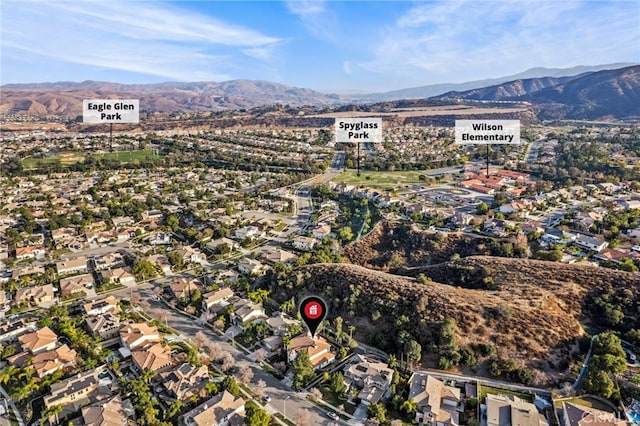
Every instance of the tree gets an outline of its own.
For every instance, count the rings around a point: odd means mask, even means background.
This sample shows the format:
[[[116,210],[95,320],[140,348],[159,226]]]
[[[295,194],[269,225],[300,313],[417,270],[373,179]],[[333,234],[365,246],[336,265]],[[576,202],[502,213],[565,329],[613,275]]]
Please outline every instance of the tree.
[[[483,215],[487,213],[489,209],[489,207],[486,203],[482,202],[476,207],[476,214],[481,215]]]
[[[410,339],[405,345],[405,349],[408,358],[412,363],[416,363],[420,362],[422,353],[422,349],[420,344],[416,340]]]
[[[417,409],[417,404],[413,399],[409,399],[402,404],[402,408],[407,414],[412,415],[416,413]]]
[[[15,377],[18,372],[18,368],[14,365],[10,365],[6,367],[1,371],[0,372],[0,384],[7,384]]]
[[[232,394],[232,395],[236,397],[240,395],[240,390],[239,386],[237,382],[233,376],[227,375],[223,381],[222,383],[222,387],[228,392]]]
[[[305,351],[299,351],[294,359],[291,364],[291,368],[294,376],[294,386],[298,389],[302,387],[308,383],[315,375],[308,353]]]
[[[245,403],[245,419],[246,425],[251,426],[268,426],[272,420],[266,411],[258,406],[254,401],[250,400]]]
[[[265,289],[256,289],[256,290],[248,293],[247,295],[249,299],[255,303],[261,304],[265,302],[269,297],[269,291]]]
[[[586,392],[601,396],[608,399],[614,393],[615,385],[610,377],[605,371],[593,369],[589,369],[583,388]]]
[[[184,265],[184,261],[182,256],[176,251],[172,251],[167,254],[167,257],[170,264],[176,268],[178,270],[179,270],[183,269]]]
[[[174,232],[178,229],[179,225],[179,218],[175,215],[169,215],[166,220],[166,225],[168,229]]]
[[[347,388],[344,382],[344,377],[341,372],[337,371],[331,375],[331,379],[330,386],[331,390],[339,396],[343,396],[346,392]]]
[[[185,403],[181,400],[178,399],[171,404],[168,411],[167,417],[168,419],[172,418],[178,414],[185,407]]]
[[[342,341],[343,329],[343,320],[341,316],[337,316],[334,321],[334,325],[335,335],[338,342]]]
[[[340,239],[343,243],[346,243],[352,240],[353,240],[354,237],[352,229],[349,226],[345,226],[339,229],[338,235]]]
[[[367,411],[368,418],[374,419],[381,423],[386,422],[387,412],[383,404],[379,402],[375,402],[368,406]]]
[[[294,421],[297,426],[309,426],[310,422],[310,414],[308,410],[306,409],[299,409],[295,417]]]
[[[136,277],[140,281],[144,281],[153,278],[157,276],[157,271],[155,265],[147,260],[143,259],[140,260],[133,266],[132,271]]]
[[[257,396],[261,398],[265,396],[265,390],[267,386],[264,380],[260,379],[258,381],[253,389]]]
[[[250,367],[244,365],[239,368],[237,375],[239,380],[239,381],[246,384],[250,382],[254,375],[254,374]]]

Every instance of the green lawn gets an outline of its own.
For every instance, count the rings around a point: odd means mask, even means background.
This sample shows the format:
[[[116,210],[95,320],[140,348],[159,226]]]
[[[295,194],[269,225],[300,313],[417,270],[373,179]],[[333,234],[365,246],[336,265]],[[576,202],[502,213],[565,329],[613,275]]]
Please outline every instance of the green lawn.
[[[50,163],[59,162],[63,165],[68,165],[84,161],[86,153],[79,151],[77,152],[70,152],[62,153],[56,156],[40,158],[36,157],[30,157],[22,159],[22,164],[25,169],[31,169],[36,168],[40,165]],[[111,159],[118,160],[125,163],[143,160],[148,157],[153,157],[155,153],[151,150],[138,150],[134,151],[111,152],[99,153],[92,154],[97,158]]]
[[[584,406],[597,409],[603,411],[610,412],[611,408],[605,404],[599,401],[589,398],[582,398],[576,397],[576,398],[557,400],[554,401],[554,405],[559,408],[562,407],[562,402],[566,402]]]
[[[356,170],[349,170],[342,173],[332,180],[337,183],[343,182],[351,185],[360,186],[366,186],[380,189],[389,190],[408,185],[426,185],[430,177],[426,175],[426,171],[362,171],[359,177]],[[420,179],[421,175],[426,177],[424,181]]]

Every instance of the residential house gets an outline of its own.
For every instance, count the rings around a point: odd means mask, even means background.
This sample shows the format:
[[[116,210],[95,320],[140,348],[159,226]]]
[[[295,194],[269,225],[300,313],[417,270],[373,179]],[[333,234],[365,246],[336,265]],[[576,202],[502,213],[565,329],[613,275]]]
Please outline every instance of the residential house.
[[[246,238],[254,240],[257,239],[264,238],[265,234],[257,227],[251,225],[235,230],[233,234],[233,237],[238,240],[242,240]]]
[[[575,234],[569,233],[558,229],[552,228],[548,228],[542,236],[541,239],[542,242],[548,244],[561,244],[565,245],[571,243],[575,241],[577,237]]]
[[[236,241],[228,238],[223,237],[209,242],[205,246],[208,251],[212,253],[218,253],[220,246],[227,245],[231,251],[239,247]]]
[[[156,232],[146,238],[146,241],[151,245],[170,245],[172,242],[172,237],[170,233],[166,232]]]
[[[45,410],[58,405],[63,408],[63,412],[56,417],[61,418],[80,409],[80,407],[88,402],[93,402],[111,396],[111,386],[112,382],[111,377],[108,373],[105,366],[104,366],[78,374],[67,379],[51,385],[49,395],[44,397]]]
[[[126,426],[129,424],[127,411],[131,411],[132,407],[127,408],[121,398],[119,394],[110,399],[98,402],[82,408],[82,418],[84,426]]]
[[[491,235],[499,237],[503,237],[507,235],[506,228],[506,222],[502,220],[495,219],[491,219],[484,222],[483,227],[483,231]]]
[[[45,270],[44,266],[39,264],[29,264],[25,265],[22,265],[14,267],[13,272],[11,278],[16,280],[24,276],[39,274],[44,274]]]
[[[100,276],[103,283],[107,281],[107,280],[113,283],[124,285],[135,285],[136,281],[135,276],[131,272],[129,268],[118,268],[111,270],[105,270],[100,272]]]
[[[31,352],[29,353],[35,354],[46,351],[55,349],[58,342],[58,337],[55,332],[48,327],[44,327],[33,332],[27,333],[20,336],[18,338],[22,351]]]
[[[108,312],[116,313],[119,311],[118,304],[117,306],[118,301],[115,297],[110,295],[105,298],[97,300],[92,301],[84,304],[84,310],[88,316],[94,316],[104,314]]]
[[[125,324],[120,327],[119,332],[122,345],[126,348],[130,350],[145,346],[152,343],[158,343],[162,341],[161,337],[156,326],[148,326],[146,323],[134,323],[132,324]]]
[[[212,310],[214,307],[226,305],[228,300],[234,295],[233,291],[229,287],[225,287],[215,291],[204,294],[202,300],[202,304],[203,310],[208,311]]]
[[[159,372],[163,371],[172,365],[171,347],[159,343],[145,346],[144,348],[137,349],[131,352],[131,356],[135,367],[140,372],[147,370]]]
[[[84,274],[66,278],[60,279],[60,286],[61,296],[64,297],[70,296],[74,294],[82,293],[86,288],[92,288],[94,284],[93,274]]]
[[[359,390],[358,397],[365,406],[379,401],[389,396],[393,374],[393,370],[388,367],[387,364],[376,360],[368,358],[363,355],[356,355],[344,369],[344,382],[348,389],[355,388]]]
[[[618,200],[618,204],[623,208],[627,210],[632,209],[640,209],[640,199],[635,199],[631,200]]]
[[[10,364],[22,368],[29,361],[29,365],[33,367],[34,373],[37,377],[42,378],[59,370],[75,366],[75,361],[78,354],[75,350],[71,349],[65,344],[53,349],[39,352],[35,354],[31,352],[21,352],[6,359]]]
[[[500,213],[507,215],[520,213],[526,211],[528,207],[522,202],[514,201],[512,202],[501,205],[498,209]]]
[[[577,236],[574,242],[574,245],[582,249],[589,250],[595,252],[599,252],[606,248],[608,244],[607,242],[598,238],[591,237],[581,234]]]
[[[635,253],[628,251],[616,249],[610,249],[606,248],[593,256],[594,259],[602,261],[608,261],[612,262],[616,264],[620,264],[623,259],[627,258],[632,259],[638,256]]]
[[[160,375],[162,379],[162,385],[172,397],[178,400],[185,400],[194,395],[199,395],[204,386],[210,379],[208,368],[204,365],[197,367],[188,363],[184,363],[171,371],[162,373]]]
[[[239,425],[244,424],[244,407],[245,401],[239,397],[235,397],[225,390],[195,408],[182,416],[181,416],[179,424],[186,426],[216,426]]]
[[[0,342],[10,342],[15,340],[19,336],[28,332],[37,330],[36,322],[27,322],[21,319],[18,320],[6,322],[0,325]]]
[[[93,260],[94,269],[97,271],[106,270],[125,265],[125,261],[123,255],[118,252],[114,252],[103,255],[95,257]]]
[[[201,291],[198,279],[190,279],[182,278],[175,280],[169,284],[169,288],[172,294],[176,299],[181,300],[185,300],[190,299],[193,294],[197,291]]]
[[[303,236],[296,236],[292,241],[293,247],[300,250],[306,251],[310,251],[314,249],[314,248],[319,242],[317,239]]]
[[[19,288],[16,293],[14,299],[14,304],[19,305],[23,303],[27,304],[38,305],[38,306],[51,304],[54,300],[54,288],[50,283],[42,286],[27,287]]]
[[[253,275],[261,273],[265,269],[265,265],[254,259],[245,257],[240,259],[237,265],[239,272],[249,275],[253,274]]]
[[[131,217],[127,216],[122,216],[124,217],[119,217],[111,218],[112,223],[115,228],[121,228],[130,226],[135,224],[135,220]]]
[[[206,261],[206,256],[201,252],[197,249],[187,246],[176,249],[177,253],[179,253],[185,263],[202,263]]]
[[[562,405],[563,414],[562,419],[563,419],[562,426],[626,426],[627,422],[623,419],[620,419],[613,413],[579,405],[564,401]]]
[[[408,399],[411,399],[415,402],[417,407],[415,421],[430,426],[447,426],[459,424],[459,413],[463,408],[458,408],[460,403],[460,389],[445,385],[442,381],[432,376],[422,373],[413,373],[410,379],[410,388]]]
[[[39,259],[45,257],[46,251],[43,245],[37,244],[38,245],[33,245],[22,247],[16,247],[16,260],[35,259]]]
[[[326,224],[322,224],[315,227],[311,230],[313,237],[321,240],[326,237],[329,237],[331,234],[331,229],[330,225]]]
[[[267,319],[263,306],[260,304],[256,304],[248,300],[244,299],[240,299],[234,303],[235,309],[231,316],[231,321],[233,324],[240,325],[247,322],[252,322],[258,320]]]
[[[627,230],[627,236],[630,238],[640,238],[640,227],[636,227],[638,228]]]
[[[313,338],[306,334],[301,334],[291,339],[291,340],[287,346],[287,358],[289,362],[292,362],[300,351],[306,351],[309,357],[314,370],[323,368],[325,367],[335,360],[335,353],[331,352],[331,345],[323,338],[318,336],[318,337]]]
[[[287,263],[292,264],[298,257],[298,256],[290,252],[280,249],[273,250],[269,250],[265,251],[262,255],[262,259],[269,265],[273,265],[277,263]]]
[[[168,259],[167,255],[152,255],[147,258],[148,261],[158,266],[164,275],[168,275],[172,273],[171,268],[172,266]]]
[[[539,413],[535,405],[525,401],[515,396],[509,396],[488,394],[486,398],[487,422],[487,426],[502,426],[506,425],[533,426],[547,426],[548,423],[543,415]]]
[[[56,263],[56,270],[59,275],[65,275],[79,273],[84,273],[88,272],[87,261],[87,256],[81,256],[71,259],[66,259],[62,261]]]
[[[107,313],[92,316],[88,316],[85,320],[86,326],[91,336],[100,338],[102,340],[106,340],[118,337],[120,328],[120,319],[118,315]]]
[[[146,221],[157,221],[162,220],[164,215],[163,215],[162,211],[158,210],[148,210],[141,213],[142,219]]]
[[[287,333],[287,327],[298,325],[301,323],[297,320],[282,312],[274,312],[272,316],[266,320],[267,323],[275,336],[285,336]]]
[[[51,231],[52,240],[57,248],[73,248],[77,249],[82,247],[82,243],[78,236],[76,230],[73,228],[68,227],[64,228],[61,228]]]

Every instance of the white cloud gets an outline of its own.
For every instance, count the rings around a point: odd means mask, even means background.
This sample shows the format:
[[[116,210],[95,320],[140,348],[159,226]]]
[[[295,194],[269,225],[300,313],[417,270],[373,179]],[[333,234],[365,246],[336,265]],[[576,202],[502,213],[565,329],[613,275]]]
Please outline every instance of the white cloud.
[[[67,62],[132,72],[180,80],[220,80],[233,78],[228,71],[240,69],[248,65],[247,61],[254,61],[253,67],[262,65],[271,58],[273,50],[280,40],[254,30],[156,2],[75,2],[71,3],[54,1],[20,2],[9,1],[3,7],[2,40],[3,49],[12,49]]]
[[[343,70],[345,74],[352,74],[352,70],[351,65],[349,61],[344,61],[343,64]]]
[[[637,41],[640,36],[640,3],[632,2],[569,1],[565,2],[535,1],[518,2],[512,1],[458,1],[423,2],[412,7],[397,19],[380,29],[378,41],[371,41],[371,58],[358,64],[371,72],[393,76],[400,85],[464,81],[510,74],[535,66],[565,66],[606,63],[637,58]]]
[[[289,11],[294,14],[302,17],[306,16],[315,15],[322,13],[325,9],[325,2],[321,0],[293,0],[285,2]]]

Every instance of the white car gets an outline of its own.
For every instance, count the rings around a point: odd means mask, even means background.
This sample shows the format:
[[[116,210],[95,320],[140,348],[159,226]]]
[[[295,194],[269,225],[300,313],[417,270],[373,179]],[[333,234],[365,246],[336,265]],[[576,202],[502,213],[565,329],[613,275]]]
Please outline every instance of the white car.
[[[334,412],[327,412],[327,416],[332,419],[335,420],[339,419],[338,418],[338,415]]]

